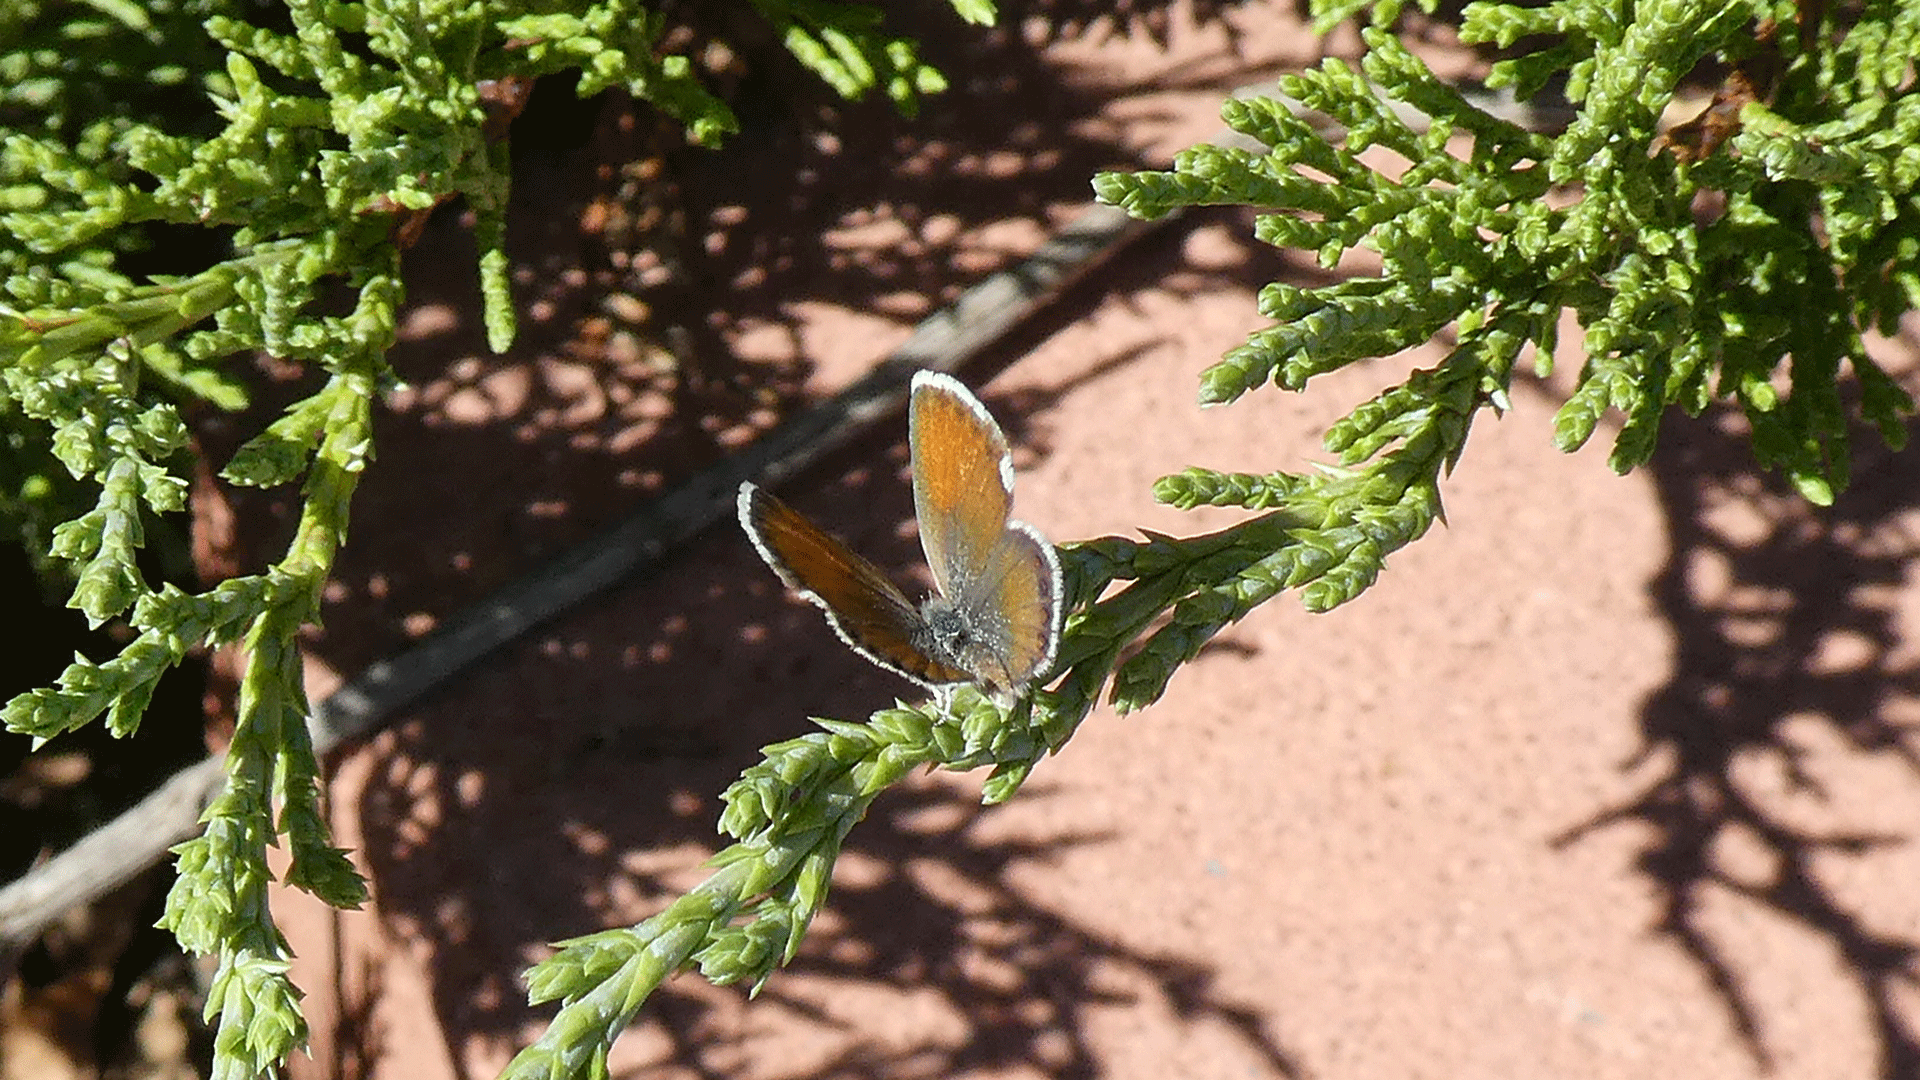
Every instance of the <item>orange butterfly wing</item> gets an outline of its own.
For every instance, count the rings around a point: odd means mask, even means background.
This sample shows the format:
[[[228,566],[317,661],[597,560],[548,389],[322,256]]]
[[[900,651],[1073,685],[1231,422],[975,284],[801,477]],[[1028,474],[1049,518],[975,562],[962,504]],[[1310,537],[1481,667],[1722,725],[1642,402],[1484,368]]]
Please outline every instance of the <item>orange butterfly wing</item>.
[[[919,612],[879,568],[818,528],[804,516],[750,482],[741,486],[736,504],[741,522],[762,558],[792,588],[824,611],[830,624],[845,643],[875,664],[928,686],[971,681],[974,675],[931,659],[914,642],[922,624]]]

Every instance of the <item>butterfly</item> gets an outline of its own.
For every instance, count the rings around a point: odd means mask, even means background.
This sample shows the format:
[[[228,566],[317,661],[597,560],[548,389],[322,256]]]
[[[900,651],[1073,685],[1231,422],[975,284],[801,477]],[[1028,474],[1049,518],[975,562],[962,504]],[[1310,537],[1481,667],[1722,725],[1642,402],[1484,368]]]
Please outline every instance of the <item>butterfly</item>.
[[[915,509],[923,550],[937,590],[916,606],[878,567],[754,484],[742,483],[737,500],[739,521],[761,556],[786,584],[822,609],[839,638],[874,664],[933,689],[972,682],[1004,700],[1015,697],[1052,665],[1059,641],[1063,581],[1055,550],[1033,526],[1011,519],[1013,471],[1007,440],[989,412],[961,382],[944,374],[922,370],[912,378],[909,436]]]

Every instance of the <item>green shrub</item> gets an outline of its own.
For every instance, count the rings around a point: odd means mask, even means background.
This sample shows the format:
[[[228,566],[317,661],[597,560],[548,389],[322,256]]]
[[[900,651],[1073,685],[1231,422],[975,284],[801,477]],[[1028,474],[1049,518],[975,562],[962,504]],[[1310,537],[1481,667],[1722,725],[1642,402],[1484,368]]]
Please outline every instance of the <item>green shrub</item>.
[[[1668,411],[1731,401],[1750,419],[1755,457],[1821,504],[1847,483],[1848,435],[1842,364],[1858,382],[1856,412],[1897,445],[1912,401],[1867,356],[1864,333],[1890,331],[1919,295],[1920,98],[1911,87],[1920,8],[1881,3],[1839,14],[1811,6],[1666,2],[1622,10],[1595,0],[1526,7],[1477,3],[1464,10],[1462,36],[1509,50],[1491,79],[1527,98],[1562,75],[1575,117],[1558,135],[1530,130],[1481,109],[1378,29],[1358,70],[1334,60],[1280,82],[1292,104],[1256,98],[1228,102],[1222,115],[1262,148],[1194,147],[1165,172],[1102,175],[1095,191],[1142,217],[1210,203],[1260,207],[1257,237],[1334,262],[1357,245],[1379,252],[1382,271],[1319,288],[1267,285],[1260,310],[1275,321],[1203,376],[1201,400],[1224,404],[1267,382],[1298,391],[1318,374],[1450,335],[1445,359],[1355,408],[1325,439],[1338,464],[1310,474],[1187,471],[1156,486],[1164,502],[1240,506],[1258,514],[1215,535],[1068,544],[1069,615],[1056,683],[1009,710],[966,690],[944,707],[899,707],[775,746],[726,793],[726,848],[711,879],[642,924],[571,941],[529,975],[534,999],[563,1002],[553,1026],[508,1069],[519,1077],[603,1075],[610,1043],[664,977],[696,966],[710,980],[760,984],[793,955],[823,899],[841,842],[880,791],[915,767],[989,768],[988,801],[1008,798],[1043,756],[1064,746],[1103,692],[1123,711],[1145,707],[1217,631],[1287,588],[1317,611],[1351,600],[1441,514],[1441,483],[1484,409],[1501,410],[1526,349],[1545,375],[1564,313],[1580,323],[1586,360],[1555,427],[1562,448],[1584,445],[1610,408],[1624,416],[1609,462],[1623,472],[1647,461]],[[291,844],[290,881],[339,906],[358,904],[364,887],[324,835],[294,645],[346,530],[348,500],[370,453],[368,419],[401,296],[395,228],[456,194],[476,212],[487,323],[497,349],[514,330],[502,248],[506,144],[487,138],[486,84],[578,68],[582,94],[621,84],[712,141],[733,125],[686,57],[659,52],[663,21],[636,3],[606,2],[576,13],[496,4],[307,4],[274,29],[243,21],[240,5],[96,5],[85,18],[19,4],[8,17],[0,178],[8,293],[0,324],[9,408],[53,431],[44,460],[15,442],[5,497],[75,575],[74,603],[96,620],[126,616],[139,635],[112,661],[75,663],[54,688],[19,697],[4,710],[9,728],[47,738],[105,713],[116,732],[131,732],[156,675],[202,643],[246,640],[249,657],[226,785],[203,837],[184,846],[167,921],[185,944],[221,958],[214,996],[221,1076],[267,1071],[304,1037],[282,943],[266,914],[264,848],[279,833]],[[331,379],[243,447],[222,473],[235,484],[305,483],[302,521],[282,562],[198,595],[147,588],[132,563],[146,515],[179,509],[184,484],[170,466],[186,441],[171,396],[237,405],[244,389],[220,364],[255,349],[321,367]],[[759,1],[792,53],[844,94],[879,88],[904,107],[941,81],[865,7]],[[150,225],[207,229],[232,251],[205,268],[141,284],[120,269]],[[203,130],[167,130],[176,112],[124,113],[143,86],[215,97]],[[1688,124],[1660,127],[1682,81],[1717,66],[1727,72],[1714,106]],[[56,489],[95,499],[54,528]],[[1322,112],[1346,129],[1338,143],[1318,136],[1301,112]],[[1358,156],[1377,146],[1406,166],[1390,177]],[[961,15],[983,21],[988,4],[954,2]],[[1367,5],[1325,5],[1329,19]],[[320,299],[344,284],[351,303]]]

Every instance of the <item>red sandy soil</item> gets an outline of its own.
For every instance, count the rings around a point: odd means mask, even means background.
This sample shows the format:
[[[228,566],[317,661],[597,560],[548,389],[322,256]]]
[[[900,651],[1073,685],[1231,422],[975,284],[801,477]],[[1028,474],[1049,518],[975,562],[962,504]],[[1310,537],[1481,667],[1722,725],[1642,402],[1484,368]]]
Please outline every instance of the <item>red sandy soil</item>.
[[[1008,806],[981,809],[978,775],[918,775],[888,794],[854,835],[802,956],[755,1000],[684,976],[661,989],[615,1049],[615,1076],[763,1080],[815,1077],[1835,1078],[1920,1076],[1920,845],[1916,464],[1862,440],[1855,486],[1832,511],[1815,512],[1754,471],[1736,419],[1672,420],[1654,465],[1622,479],[1605,468],[1606,432],[1573,456],[1550,448],[1550,421],[1566,377],[1521,385],[1505,418],[1483,417],[1446,494],[1449,523],[1403,552],[1358,602],[1318,617],[1283,596],[1226,633],[1143,714],[1097,714]],[[1221,96],[1355,46],[1314,40],[1288,8],[1255,6],[1117,36],[1110,21],[1050,40],[1037,20],[1001,36],[934,22],[928,50],[955,86],[911,122],[875,105],[840,107],[802,75],[763,75],[745,133],[723,152],[672,150],[665,216],[683,215],[687,248],[655,268],[606,256],[622,160],[651,154],[652,134],[610,105],[582,151],[517,150],[523,335],[511,356],[488,356],[475,325],[468,243],[452,216],[437,220],[411,262],[415,302],[395,364],[415,385],[392,396],[311,664],[318,694],[872,365],[958,290],[1027,253],[1085,202],[1095,169],[1156,163],[1215,132]],[[517,978],[551,941],[641,919],[702,878],[723,788],[768,743],[807,731],[809,715],[859,718],[912,689],[847,652],[726,525],[637,579],[504,650],[335,764],[332,820],[373,884],[367,910],[336,915],[297,893],[277,897],[315,1033],[297,1076],[486,1078],[543,1029]],[[1204,213],[1129,250],[966,376],[1016,443],[1018,514],[1058,541],[1151,530],[1190,535],[1238,518],[1155,506],[1150,482],[1191,464],[1247,471],[1306,468],[1328,423],[1440,347],[1202,412],[1195,375],[1255,328],[1262,282],[1327,280],[1324,271],[1251,242],[1245,215]],[[907,580],[918,573],[900,423],[894,423],[784,494]],[[284,540],[253,525],[276,504],[227,492],[241,529],[221,557],[256,567]],[[1449,75],[1479,64],[1434,27],[1417,46]],[[1913,371],[1911,340],[1881,354]]]

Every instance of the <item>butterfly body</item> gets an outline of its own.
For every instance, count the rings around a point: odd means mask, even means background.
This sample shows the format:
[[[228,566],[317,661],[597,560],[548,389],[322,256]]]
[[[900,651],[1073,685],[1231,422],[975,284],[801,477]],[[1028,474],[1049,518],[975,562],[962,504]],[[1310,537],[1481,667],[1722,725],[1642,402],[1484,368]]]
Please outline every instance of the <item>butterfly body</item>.
[[[1050,667],[1058,644],[1062,580],[1055,552],[1035,528],[1010,518],[1013,479],[1010,451],[995,420],[961,382],[941,374],[920,371],[913,380],[909,430],[916,512],[923,547],[937,590],[916,607],[879,568],[758,487],[743,483],[738,497],[739,520],[762,557],[788,585],[821,608],[842,640],[881,667],[932,688],[974,682],[1003,697],[1017,694]]]

